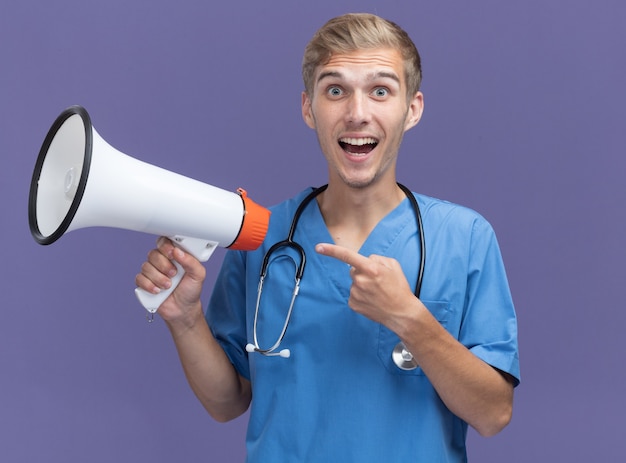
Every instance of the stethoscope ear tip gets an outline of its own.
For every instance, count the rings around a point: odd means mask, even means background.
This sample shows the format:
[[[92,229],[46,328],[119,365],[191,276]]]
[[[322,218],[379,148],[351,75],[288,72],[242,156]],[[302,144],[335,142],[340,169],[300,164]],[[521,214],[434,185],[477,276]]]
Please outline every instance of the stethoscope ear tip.
[[[273,349],[267,350],[262,350],[257,347],[252,343],[248,343],[245,348],[248,353],[258,352],[266,356],[279,356],[283,358],[289,358],[291,354],[289,349],[283,349],[278,352],[274,352]]]
[[[260,354],[266,355],[270,357],[277,355],[285,359],[291,357],[291,351],[288,349],[284,349],[278,352],[273,352],[272,353],[273,349],[267,350],[262,350],[250,342],[246,346],[246,351],[250,353],[254,352],[258,352]]]

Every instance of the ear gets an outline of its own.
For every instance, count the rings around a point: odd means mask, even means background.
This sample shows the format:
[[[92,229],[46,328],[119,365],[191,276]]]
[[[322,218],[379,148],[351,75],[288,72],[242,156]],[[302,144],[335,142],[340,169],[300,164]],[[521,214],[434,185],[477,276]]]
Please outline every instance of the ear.
[[[409,108],[407,113],[407,117],[405,123],[405,131],[406,131],[415,126],[420,121],[424,108],[424,97],[422,93],[418,91],[409,103]]]
[[[306,92],[302,92],[302,115],[305,122],[311,129],[315,129],[316,127],[315,123],[315,119],[312,112],[312,103],[310,98]]]

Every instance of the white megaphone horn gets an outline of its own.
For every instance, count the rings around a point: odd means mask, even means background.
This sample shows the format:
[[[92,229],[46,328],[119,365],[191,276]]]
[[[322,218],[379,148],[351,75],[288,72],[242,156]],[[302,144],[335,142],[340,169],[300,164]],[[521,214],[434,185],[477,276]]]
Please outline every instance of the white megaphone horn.
[[[94,129],[87,111],[79,106],[72,106],[61,113],[50,128],[39,153],[30,186],[28,210],[30,230],[35,240],[42,245],[51,244],[67,232],[81,228],[99,226],[119,228],[170,237],[176,244],[202,261],[207,261],[217,246],[241,250],[254,250],[263,242],[268,227],[270,211],[249,199],[243,188],[234,193],[180,175],[135,159],[120,152],[105,142]],[[137,288],[137,296],[144,307],[153,314],[179,283],[185,273],[177,263],[178,273],[172,282],[171,288],[156,295]]]

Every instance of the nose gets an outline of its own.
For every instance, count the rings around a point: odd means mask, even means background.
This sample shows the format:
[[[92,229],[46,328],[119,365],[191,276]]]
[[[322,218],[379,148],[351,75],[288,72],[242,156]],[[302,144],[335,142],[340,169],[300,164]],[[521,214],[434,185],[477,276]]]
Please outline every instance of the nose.
[[[355,125],[362,125],[366,124],[370,121],[371,115],[369,108],[367,96],[355,91],[347,101],[347,106],[346,117],[348,122]]]

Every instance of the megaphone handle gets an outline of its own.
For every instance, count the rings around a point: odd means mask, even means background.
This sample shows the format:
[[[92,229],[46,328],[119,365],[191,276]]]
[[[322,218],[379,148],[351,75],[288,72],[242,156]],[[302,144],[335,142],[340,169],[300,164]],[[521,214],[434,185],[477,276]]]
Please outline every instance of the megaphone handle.
[[[177,269],[177,272],[175,276],[171,278],[171,285],[169,289],[161,290],[158,294],[154,294],[139,288],[135,288],[135,293],[138,299],[145,309],[152,314],[154,314],[160,306],[176,288],[182,279],[185,273],[182,267],[175,261],[173,262]]]
[[[171,278],[171,287],[166,290],[162,290],[157,294],[150,293],[140,288],[135,288],[135,293],[140,302],[147,311],[152,315],[157,311],[160,306],[175,289],[183,278],[185,272],[178,262],[172,261],[176,267],[177,271],[175,276]],[[216,248],[218,244],[217,242],[195,238],[179,236],[170,237],[174,244],[195,257],[202,262],[206,262],[210,257]]]

